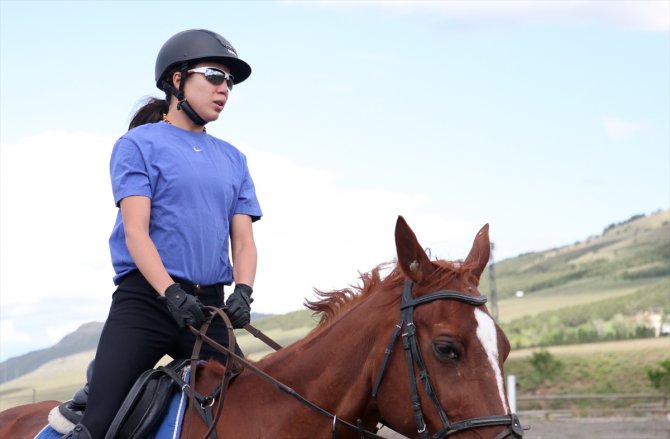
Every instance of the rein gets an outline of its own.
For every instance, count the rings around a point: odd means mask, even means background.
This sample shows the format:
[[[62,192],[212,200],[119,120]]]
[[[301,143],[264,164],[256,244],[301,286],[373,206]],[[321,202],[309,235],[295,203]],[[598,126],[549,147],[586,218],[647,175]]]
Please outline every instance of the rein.
[[[205,335],[214,317],[219,316],[224,322],[227,327],[229,348],[234,352],[236,341],[232,325],[227,315],[222,309],[208,306],[206,309],[213,311],[211,315],[202,325],[199,333],[203,336],[197,336],[190,360],[190,375],[189,384],[183,387],[182,390],[188,389],[189,399],[189,411],[186,426],[187,431],[190,424],[193,409],[196,408],[201,416],[209,427],[203,439],[209,438],[218,439],[215,431],[215,427],[220,417],[223,407],[223,403],[233,372],[233,362],[228,356],[221,382],[210,396],[202,398],[198,398],[195,389],[197,363]],[[214,417],[212,419],[211,409],[218,395],[219,405]],[[196,399],[200,403],[196,406]],[[189,329],[194,330],[189,325]]]
[[[403,328],[402,343],[408,368],[412,407],[417,427],[417,431],[422,439],[442,439],[465,430],[496,426],[508,426],[507,430],[500,433],[495,439],[516,438],[523,438],[523,429],[516,414],[488,416],[467,419],[451,423],[434,390],[418,344],[413,317],[415,307],[438,300],[452,300],[478,307],[484,305],[488,299],[484,296],[470,296],[456,290],[441,290],[414,299],[412,280],[406,279],[403,289],[401,307],[401,317],[394,329],[372,391],[372,397],[376,399],[390,356]],[[234,335],[232,326],[225,312],[218,308],[206,307],[213,312],[199,331],[189,325],[190,330],[196,337],[196,342],[191,360],[193,367],[198,357],[203,341],[228,357],[221,384],[217,387],[219,394],[219,405],[216,415],[212,421],[211,414],[204,419],[211,425],[203,439],[207,439],[211,434],[216,439],[215,426],[221,414],[226,391],[236,361],[264,380],[324,417],[332,420],[332,439],[337,438],[336,426],[340,425],[358,433],[361,439],[384,439],[383,437],[364,429],[360,419],[354,424],[340,418],[305,398],[290,387],[280,382],[257,367],[248,360],[234,352]],[[427,430],[421,402],[417,388],[417,380],[414,371],[415,364],[426,393],[432,402],[444,426],[438,432],[431,436]],[[206,335],[207,328],[216,315],[220,316],[226,323],[232,348],[220,344]],[[277,351],[282,347],[251,325],[244,326],[253,336],[261,339]],[[191,368],[191,384],[189,392],[193,403],[195,391],[195,367]],[[214,403],[214,398],[210,396],[210,408]]]

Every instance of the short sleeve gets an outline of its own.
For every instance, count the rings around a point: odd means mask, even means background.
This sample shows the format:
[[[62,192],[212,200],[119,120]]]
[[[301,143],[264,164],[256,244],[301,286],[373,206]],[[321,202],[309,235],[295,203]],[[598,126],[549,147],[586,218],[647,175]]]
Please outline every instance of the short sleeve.
[[[118,207],[121,200],[126,197],[131,196],[146,196],[151,198],[151,182],[147,170],[146,162],[137,144],[130,140],[122,137],[115,143],[112,153],[110,163],[110,171],[113,195],[115,203]]]
[[[243,178],[238,197],[234,212],[234,214],[245,214],[250,216],[253,222],[259,220],[262,216],[262,214],[260,206],[256,196],[255,187],[247,166],[246,159],[242,162],[244,167],[243,172]]]

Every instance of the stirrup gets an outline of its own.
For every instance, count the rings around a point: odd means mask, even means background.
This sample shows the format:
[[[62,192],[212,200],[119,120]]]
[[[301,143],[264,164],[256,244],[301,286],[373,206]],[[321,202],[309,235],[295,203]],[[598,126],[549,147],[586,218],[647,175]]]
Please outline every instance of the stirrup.
[[[88,383],[83,388],[78,390],[72,399],[65,402],[54,408],[49,412],[48,419],[49,424],[53,429],[62,434],[67,434],[74,429],[75,426],[80,423],[87,405]]]
[[[89,384],[91,381],[95,359],[92,359],[88,365],[86,373],[87,382],[84,386],[76,391],[71,399],[62,403],[55,409],[49,413],[49,422],[55,430],[61,433],[66,433],[72,430],[74,426],[80,423],[87,405],[88,400]]]

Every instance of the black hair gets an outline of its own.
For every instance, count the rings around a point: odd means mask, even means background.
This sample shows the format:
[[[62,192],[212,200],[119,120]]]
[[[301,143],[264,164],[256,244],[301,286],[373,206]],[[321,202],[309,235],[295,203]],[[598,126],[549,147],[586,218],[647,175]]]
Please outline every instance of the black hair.
[[[169,96],[164,99],[161,99],[153,97],[149,98],[145,104],[137,110],[129,125],[129,130],[142,125],[150,123],[155,123],[163,120],[163,115],[167,113],[169,109]]]
[[[161,99],[153,97],[148,98],[144,104],[136,111],[129,125],[129,130],[142,125],[150,123],[155,123],[163,120],[163,115],[168,113],[172,94],[172,90],[168,87],[163,88],[166,94],[165,98]],[[171,78],[175,72],[180,70],[175,68],[170,71],[165,77],[167,78]],[[188,68],[188,64],[183,67]]]

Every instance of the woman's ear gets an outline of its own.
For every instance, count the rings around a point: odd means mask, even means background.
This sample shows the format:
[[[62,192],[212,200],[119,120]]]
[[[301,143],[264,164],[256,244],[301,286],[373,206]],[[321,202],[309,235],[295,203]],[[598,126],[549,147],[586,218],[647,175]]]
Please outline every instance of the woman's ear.
[[[172,86],[177,90],[179,90],[182,75],[180,71],[178,70],[177,70],[172,73]]]

